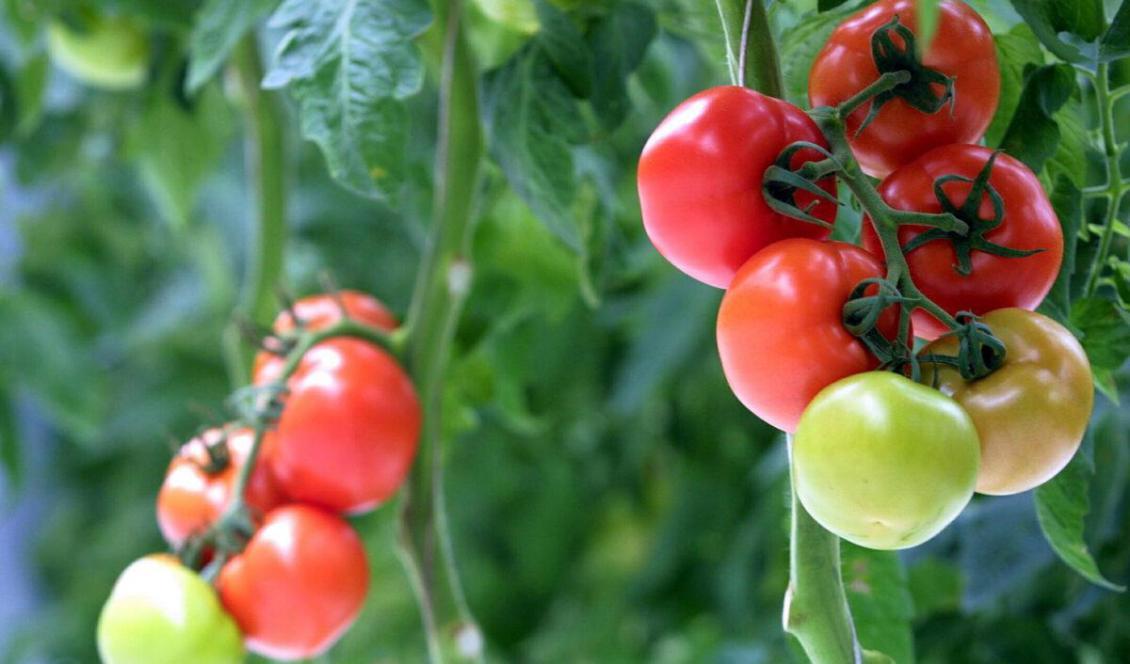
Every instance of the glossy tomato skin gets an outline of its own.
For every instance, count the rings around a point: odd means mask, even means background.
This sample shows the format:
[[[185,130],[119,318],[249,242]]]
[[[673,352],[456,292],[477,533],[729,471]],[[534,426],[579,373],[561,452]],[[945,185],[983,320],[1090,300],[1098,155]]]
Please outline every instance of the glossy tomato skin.
[[[1004,495],[1027,491],[1049,480],[1064,468],[1079,448],[1093,409],[1093,378],[1089,362],[1080,344],[1066,328],[1042,314],[1015,308],[992,311],[981,319],[1006,346],[1005,364],[988,376],[972,382],[964,381],[958,372],[949,367],[923,363],[923,383],[935,386],[942,392],[953,397],[971,416],[979,433],[981,444],[981,464],[976,490],[983,494]],[[950,336],[927,345],[921,352],[927,354],[957,355],[958,341]]]
[[[1002,152],[996,160],[988,181],[1003,198],[1004,215],[1001,225],[985,234],[987,240],[1012,249],[1044,251],[1026,257],[1010,258],[973,250],[971,274],[963,275],[956,270],[957,256],[950,242],[943,240],[932,241],[910,251],[907,259],[913,279],[922,292],[948,312],[971,311],[978,315],[1002,308],[1017,307],[1031,310],[1038,306],[1055,282],[1063,257],[1063,234],[1058,218],[1038,179],[1025,164]],[[933,213],[942,212],[942,207],[934,192],[935,181],[944,175],[952,173],[974,179],[990,158],[993,151],[978,145],[950,145],[933,150],[888,176],[879,187],[880,194],[893,208]],[[932,340],[947,330],[943,325],[923,310],[916,310],[914,319],[916,335]],[[963,182],[948,182],[942,187],[951,201],[958,206],[965,202],[971,185]],[[863,246],[878,255],[883,255],[881,244],[868,219],[863,226]],[[925,229],[906,225],[900,229],[899,240],[904,245]],[[993,209],[987,194],[980,210],[981,218],[992,219]]]
[[[959,514],[973,495],[978,470],[979,444],[973,421],[955,401],[937,391],[890,372],[867,372],[843,379],[827,387],[810,404],[801,419],[793,441],[792,458],[796,494],[808,512],[829,531],[856,544],[875,549],[901,549],[917,545],[935,536]]]
[[[274,659],[291,660],[316,657],[333,645],[355,620],[365,600],[369,583],[369,572],[363,545],[351,526],[339,517],[309,505],[290,505],[271,512],[243,551],[225,564],[217,579],[217,586],[224,605],[240,625],[248,650]]]
[[[170,555],[154,554],[135,561],[120,575],[100,615],[97,630],[97,642],[102,664],[235,664],[244,661],[244,651],[236,624],[223,609],[215,592],[209,584]]]
[[[339,337],[318,344],[306,353],[294,374],[289,379],[283,412],[277,423],[273,470],[286,495],[297,501],[312,503],[335,512],[354,513],[370,510],[390,497],[402,485],[416,454],[422,419],[420,405],[410,378],[384,350],[356,338]]]
[[[817,225],[779,215],[766,204],[762,192],[763,174],[788,144],[803,140],[827,147],[815,123],[797,107],[746,88],[726,85],[705,90],[680,104],[658,126],[643,149],[638,168],[638,187],[645,230],[658,251],[680,270],[702,282],[721,288],[727,287],[739,268],[756,252],[775,241],[790,237],[826,238],[828,232]],[[836,205],[821,200],[811,214],[830,222],[835,219]],[[819,156],[813,151],[802,151],[793,158],[794,167]],[[802,206],[812,201],[811,195],[796,196]],[[834,180],[822,184],[827,191],[834,192]]]
[[[955,102],[952,113],[948,105],[932,115],[915,109],[899,98],[887,102],[868,126],[856,133],[871,108],[869,102],[847,118],[847,134],[857,160],[868,174],[881,177],[935,147],[952,143],[971,143],[980,139],[990,124],[999,100],[1000,75],[994,42],[989,28],[980,16],[962,0],[943,0],[938,7],[937,31],[923,59],[923,65],[955,79]],[[809,96],[812,107],[838,105],[876,80],[879,75],[871,50],[871,37],[876,30],[897,15],[902,23],[917,32],[913,0],[881,0],[854,14],[837,27],[815,59],[809,76]]]
[[[174,547],[180,547],[189,536],[203,532],[217,520],[230,503],[236,480],[254,441],[254,432],[244,427],[226,432],[226,443],[231,457],[228,465],[218,472],[209,474],[205,469],[210,460],[205,445],[215,444],[225,436],[222,429],[212,429],[184,444],[171,462],[157,498],[157,521],[163,536]],[[268,432],[261,446],[257,464],[248,482],[245,497],[254,514],[261,515],[284,503],[286,499],[273,474],[272,461],[274,450],[274,435]]]
[[[874,256],[854,245],[805,239],[788,239],[768,246],[748,261],[735,278],[722,301],[717,322],[717,341],[722,365],[730,387],[745,406],[762,419],[785,431],[792,431],[808,403],[823,388],[841,378],[877,367],[877,361],[867,348],[842,325],[842,309],[854,288],[865,279],[882,276],[883,268]],[[895,337],[897,321],[892,309],[880,320],[880,328],[889,339]]]
[[[328,328],[342,319],[342,306],[351,319],[391,332],[395,330],[399,324],[395,316],[377,299],[369,294],[353,290],[342,290],[335,294],[317,294],[298,299],[293,305],[293,311],[308,330],[315,331]],[[253,375],[256,384],[264,384],[279,376],[285,364],[284,359],[276,355],[263,351],[256,355],[253,367]],[[274,334],[285,334],[295,329],[294,315],[287,309],[278,314],[273,324]]]

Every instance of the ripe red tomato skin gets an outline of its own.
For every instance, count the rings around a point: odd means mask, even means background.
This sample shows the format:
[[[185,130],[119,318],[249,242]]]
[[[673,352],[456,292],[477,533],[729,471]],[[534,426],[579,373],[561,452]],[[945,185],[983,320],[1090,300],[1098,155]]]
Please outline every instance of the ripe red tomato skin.
[[[979,315],[995,310],[1012,307],[1034,310],[1050,290],[1058,274],[1063,256],[1063,233],[1055,212],[1039,181],[1029,168],[1011,156],[1002,153],[997,157],[989,182],[1003,198],[1005,212],[1002,224],[985,235],[986,239],[1009,248],[1022,250],[1043,249],[1041,253],[1019,258],[1008,258],[977,251],[972,252],[972,274],[963,277],[954,268],[958,260],[951,244],[945,241],[930,242],[909,252],[907,258],[911,275],[921,291],[948,312],[970,311]],[[935,212],[943,210],[933,191],[935,179],[950,172],[974,179],[993,153],[990,149],[976,145],[949,145],[933,150],[889,175],[880,185],[879,193],[895,209]],[[945,326],[921,309],[914,313],[915,333],[924,338],[933,340],[946,331]],[[864,248],[883,256],[881,244],[868,218],[863,225],[862,238]],[[961,205],[970,184],[953,182],[943,186],[953,203]],[[900,229],[899,240],[904,245],[924,229],[906,226]],[[983,218],[992,218],[992,207],[986,195],[980,213]]]
[[[235,482],[253,443],[254,433],[249,429],[243,428],[227,431],[227,442],[230,458],[228,466],[219,472],[209,475],[202,466],[210,461],[204,444],[217,442],[224,433],[219,429],[212,429],[184,444],[171,462],[157,498],[157,518],[159,527],[166,540],[174,547],[179,547],[189,536],[203,532],[220,516],[230,503]],[[261,446],[256,467],[249,480],[245,495],[249,506],[255,514],[260,515],[284,503],[286,499],[272,471],[272,459],[274,451],[274,436],[268,432]]]
[[[335,294],[317,294],[301,298],[293,303],[293,311],[307,329],[314,331],[325,329],[342,320],[342,305],[351,319],[391,332],[395,330],[399,324],[396,318],[378,299],[364,292],[345,289]],[[284,359],[276,355],[263,351],[255,356],[252,373],[256,384],[263,384],[277,377],[285,364]],[[280,334],[291,332],[295,326],[294,315],[288,310],[282,310],[273,322],[273,333]]]
[[[224,564],[216,581],[222,602],[241,628],[248,649],[271,658],[289,660],[315,657],[329,648],[352,624],[364,603],[369,583],[369,570],[363,545],[351,526],[341,518],[308,505],[290,505],[271,512],[243,551]]]
[[[272,467],[282,489],[293,500],[310,503],[332,511],[354,514],[372,509],[395,493],[406,477],[416,453],[422,421],[420,405],[410,378],[385,351],[360,339],[341,337],[322,342],[306,353],[295,373],[290,377],[283,412],[276,425],[277,437]]]
[[[723,369],[730,387],[747,408],[766,421],[784,431],[794,430],[805,407],[822,388],[844,377],[876,368],[878,362],[865,346],[842,325],[842,309],[852,290],[864,279],[882,276],[883,268],[874,256],[854,245],[795,238],[774,243],[750,259],[735,278],[722,301],[717,320],[717,340]],[[880,329],[889,339],[897,335],[897,315],[892,308],[880,319]]]
[[[945,0],[939,4],[937,31],[923,60],[925,65],[955,79],[955,102],[952,114],[948,105],[935,114],[926,114],[911,107],[899,98],[884,105],[872,122],[857,135],[858,128],[870,110],[870,103],[852,113],[847,120],[847,133],[855,155],[863,169],[873,176],[882,177],[932,148],[952,143],[971,143],[980,139],[990,124],[999,100],[1000,76],[995,47],[990,28],[974,10],[960,0]],[[871,35],[895,15],[916,33],[913,0],[882,0],[854,14],[838,26],[814,61],[809,78],[809,98],[812,106],[836,106],[878,79],[878,73],[871,50]]]
[[[672,264],[695,279],[724,289],[744,262],[763,247],[786,237],[826,238],[827,231],[817,225],[782,216],[767,206],[762,195],[763,174],[788,144],[803,140],[827,147],[825,139],[813,121],[797,107],[739,86],[724,86],[707,89],[683,102],[662,121],[645,145],[639,162],[638,183],[644,226],[653,244]],[[836,205],[822,200],[812,212],[817,217],[831,222],[835,217]],[[813,151],[803,151],[793,158],[794,167],[819,156]],[[805,205],[813,199],[807,194],[797,196],[798,202]],[[835,181],[829,180],[821,185],[834,194]]]

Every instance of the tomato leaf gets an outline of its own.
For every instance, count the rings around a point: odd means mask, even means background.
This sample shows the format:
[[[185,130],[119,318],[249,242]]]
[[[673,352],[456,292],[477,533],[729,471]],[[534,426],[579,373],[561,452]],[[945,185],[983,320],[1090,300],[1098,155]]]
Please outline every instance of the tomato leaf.
[[[794,26],[783,33],[779,46],[779,58],[786,98],[794,103],[807,106],[809,73],[816,56],[836,26],[850,13],[851,9],[842,9],[825,13],[811,13],[805,16]]]
[[[332,176],[352,191],[372,198],[387,201],[399,194],[409,118],[401,101],[420,92],[424,76],[424,65],[413,40],[429,26],[432,19],[426,0],[374,0],[366,3],[353,0],[286,0],[269,21],[271,27],[288,29],[262,85],[269,89],[288,87],[298,104],[303,136],[320,146]]]
[[[200,188],[222,155],[232,128],[230,111],[218,89],[214,87],[209,89],[188,109],[167,95],[152,96],[140,120],[128,134],[128,149],[135,159],[144,182],[164,217],[175,226],[185,227],[193,211]]]
[[[1051,480],[1036,489],[1034,497],[1038,520],[1047,540],[1053,549],[1066,564],[1092,583],[1111,590],[1124,591],[1125,587],[1111,582],[1103,576],[1089,550],[1084,538],[1085,519],[1090,507],[1089,494],[1090,480],[1094,473],[1093,461],[1082,448],[1064,470]],[[1085,441],[1084,448],[1090,448],[1089,441]],[[1089,430],[1088,439],[1093,434]]]
[[[501,67],[488,73],[485,78],[483,110],[488,131],[490,150],[516,192],[544,224],[562,241],[572,249],[579,251],[582,245],[578,222],[570,212],[578,187],[571,144],[584,140],[587,129],[581,117],[579,105],[544,53],[534,41]]]
[[[991,124],[986,133],[986,141],[988,145],[998,145],[1015,113],[1025,84],[1026,67],[1044,65],[1044,53],[1037,38],[1027,25],[1020,23],[1006,33],[994,35],[994,40],[996,44],[1001,75],[1001,80],[999,101]]]
[[[843,4],[847,0],[818,0],[817,8],[819,12],[825,12],[835,8]]]
[[[568,16],[546,0],[536,0],[538,21],[541,27],[537,35],[537,40],[556,69],[577,97],[586,98],[593,94],[594,60],[592,50],[585,45],[584,37],[580,30]]]
[[[1013,6],[1023,18],[1046,48],[1062,60],[1073,63],[1094,63],[1098,56],[1097,39],[1105,30],[1105,20],[1102,0],[1011,0]]]
[[[1113,302],[1095,297],[1079,299],[1072,305],[1070,323],[1081,332],[1081,342],[1092,364],[1096,368],[1115,370],[1122,366],[1130,354],[1130,315],[1120,310]]]
[[[1061,174],[1056,179],[1051,192],[1051,202],[1062,227],[1064,240],[1063,260],[1055,282],[1040,309],[1062,323],[1066,323],[1070,315],[1072,294],[1071,289],[1072,278],[1075,271],[1075,256],[1079,230],[1082,220],[1083,204],[1082,191],[1065,175]]]
[[[600,65],[596,68],[591,102],[604,129],[611,130],[620,125],[627,116],[631,108],[627,92],[627,78],[641,63],[648,46],[657,33],[657,25],[655,16],[651,9],[637,2],[624,2],[618,4],[595,25],[588,38],[595,60]]]
[[[1099,47],[1099,61],[1108,62],[1130,55],[1130,1],[1123,0],[1109,27],[1102,37]]]
[[[1026,164],[1035,172],[1040,172],[1048,159],[1055,153],[1060,141],[1060,131],[1055,116],[1077,89],[1075,73],[1072,65],[1056,64],[1036,68],[1030,71],[1027,77],[1014,114],[1000,143],[1000,147]]]
[[[896,663],[914,662],[913,639],[911,625],[914,609],[906,572],[896,552],[866,549],[844,541],[841,545],[843,580],[859,640],[863,647],[880,651]]]
[[[218,72],[229,57],[239,41],[256,23],[274,9],[279,0],[241,0],[235,3],[228,0],[207,0],[197,12],[189,42],[189,66],[184,89],[190,93],[195,92]]]
[[[12,491],[19,491],[22,485],[23,474],[23,453],[18,429],[16,408],[9,392],[4,386],[0,385],[0,466],[7,480],[7,490]]]

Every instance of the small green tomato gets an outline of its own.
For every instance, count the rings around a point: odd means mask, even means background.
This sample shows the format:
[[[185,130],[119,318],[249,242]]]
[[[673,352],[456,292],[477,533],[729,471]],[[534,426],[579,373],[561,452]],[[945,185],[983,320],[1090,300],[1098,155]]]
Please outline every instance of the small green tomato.
[[[133,562],[118,578],[100,616],[97,629],[98,650],[103,664],[236,664],[244,660],[242,637],[233,619],[224,611],[214,590],[209,584],[170,555],[156,553]]]
[[[96,87],[115,90],[127,89],[139,86],[145,82],[149,60],[149,45],[146,35],[127,18],[119,17],[91,16],[87,22],[85,30],[79,31],[59,21],[53,21],[47,27],[47,45],[51,58],[55,65],[83,83]]]
[[[792,458],[796,493],[807,511],[824,527],[841,538],[872,549],[901,549],[917,545],[936,535],[959,514],[972,497],[978,473],[980,451],[978,435],[970,416],[950,397],[891,372],[866,372],[837,381],[820,392],[805,409],[794,436]]]

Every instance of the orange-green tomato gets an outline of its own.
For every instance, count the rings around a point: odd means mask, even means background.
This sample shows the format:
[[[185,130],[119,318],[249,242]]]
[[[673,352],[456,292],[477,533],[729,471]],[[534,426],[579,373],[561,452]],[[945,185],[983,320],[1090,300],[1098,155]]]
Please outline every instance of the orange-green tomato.
[[[149,44],[146,35],[130,20],[122,17],[92,16],[86,23],[85,30],[79,31],[61,22],[53,21],[47,27],[47,45],[52,60],[57,66],[84,83],[96,87],[117,90],[138,87],[145,81],[149,62]]]
[[[953,400],[937,391],[890,372],[866,372],[837,381],[820,392],[804,411],[794,437],[792,455],[795,489],[805,508],[822,526],[843,539],[872,549],[901,549],[917,545],[936,535],[960,513],[973,495],[980,453],[977,432],[969,415]]]
[[[1044,315],[1017,308],[1006,308],[990,312],[981,319],[1004,344],[1006,351],[1004,365],[988,376],[967,383],[954,368],[944,365],[923,364],[923,383],[936,386],[944,393],[953,397],[972,417],[981,440],[981,464],[976,490],[983,494],[1006,495],[1029,490],[1047,481],[1061,470],[1078,450],[1089,421],[1093,405],[1093,385],[1090,365],[1081,345],[1066,328]],[[952,337],[937,340],[923,349],[922,353],[957,355],[958,341]]]
[[[244,661],[242,638],[234,621],[223,609],[216,593],[209,584],[170,555],[154,554],[135,561],[120,575],[102,611],[97,628],[98,650],[103,664],[236,664]]]

